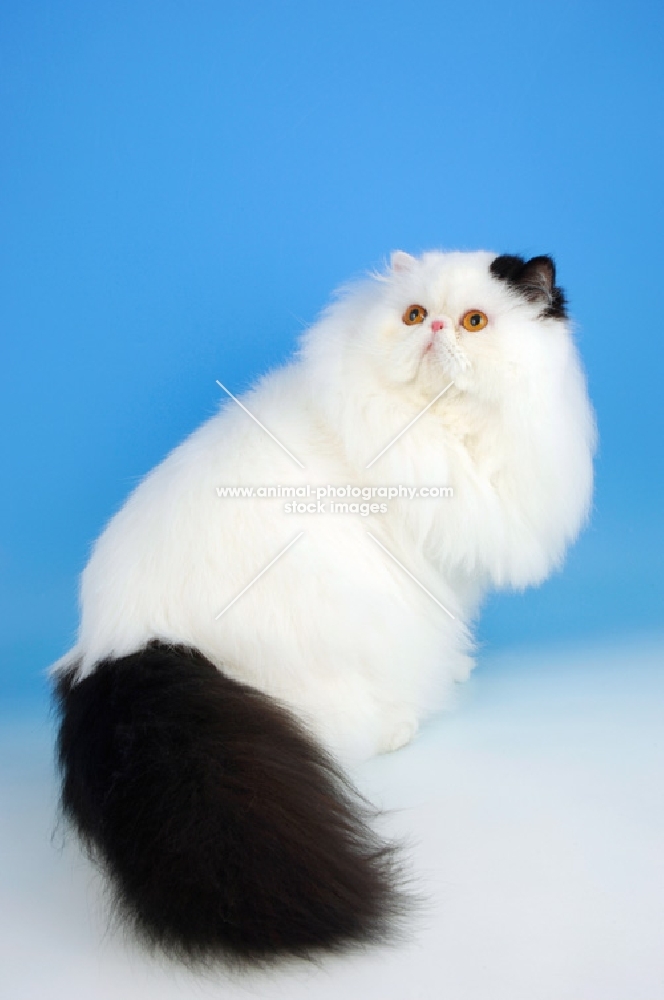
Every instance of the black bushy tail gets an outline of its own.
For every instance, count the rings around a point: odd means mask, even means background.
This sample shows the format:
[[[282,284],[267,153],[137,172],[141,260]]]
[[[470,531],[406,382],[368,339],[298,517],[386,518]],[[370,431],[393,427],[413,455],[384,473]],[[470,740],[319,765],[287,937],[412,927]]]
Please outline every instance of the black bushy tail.
[[[353,942],[380,940],[401,908],[401,894],[394,886],[397,872],[393,847],[380,844],[366,824],[364,806],[338,768],[288,711],[260,692],[224,676],[200,652],[155,642],[130,656],[101,662],[92,674],[76,683],[73,673],[60,678],[56,691],[61,720],[58,744],[63,810],[109,873],[122,911],[146,939],[184,958],[196,960],[220,957],[259,961],[285,955],[305,956]]]

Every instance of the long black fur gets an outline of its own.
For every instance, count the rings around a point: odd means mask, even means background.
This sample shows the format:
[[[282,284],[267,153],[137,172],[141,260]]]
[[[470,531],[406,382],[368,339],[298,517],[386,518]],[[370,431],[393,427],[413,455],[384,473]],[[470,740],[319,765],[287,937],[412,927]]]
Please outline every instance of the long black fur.
[[[541,318],[558,318],[563,319],[567,317],[567,306],[565,294],[562,288],[556,284],[556,276],[555,263],[551,257],[545,255],[534,257],[526,261],[523,257],[512,255],[501,255],[493,260],[490,266],[490,271],[493,275],[506,283],[530,301],[543,303],[544,307],[540,314]]]
[[[351,943],[382,939],[402,907],[394,848],[380,843],[366,824],[366,808],[337,767],[287,710],[259,692],[222,675],[203,655],[189,648],[153,642],[134,654],[100,663],[92,674],[77,682],[73,671],[59,680],[56,693],[61,722],[58,741],[63,811],[110,874],[122,912],[146,940],[188,960],[232,959],[262,961],[285,955],[305,956]]]

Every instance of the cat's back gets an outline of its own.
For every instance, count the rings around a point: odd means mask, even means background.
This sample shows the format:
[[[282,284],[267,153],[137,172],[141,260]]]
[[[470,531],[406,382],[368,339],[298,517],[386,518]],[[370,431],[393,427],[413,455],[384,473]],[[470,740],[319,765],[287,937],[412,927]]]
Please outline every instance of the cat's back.
[[[344,473],[331,448],[321,444],[321,428],[310,412],[296,365],[274,372],[250,392],[223,404],[219,412],[198,428],[141,481],[98,538],[81,579],[81,622],[77,647],[83,658],[83,672],[103,656],[125,654],[153,637],[201,643],[201,638],[211,627],[225,594],[238,593],[255,574],[274,557],[286,529],[287,541],[296,531],[295,519],[284,523],[284,498],[264,496],[266,487],[301,486],[314,481],[342,481]]]

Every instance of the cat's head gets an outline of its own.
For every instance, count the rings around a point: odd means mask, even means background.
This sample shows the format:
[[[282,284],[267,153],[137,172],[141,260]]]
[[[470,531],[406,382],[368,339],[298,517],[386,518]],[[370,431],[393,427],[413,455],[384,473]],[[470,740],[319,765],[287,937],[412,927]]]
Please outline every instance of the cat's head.
[[[418,259],[398,251],[392,255],[390,270],[384,277],[381,303],[366,330],[373,329],[373,347],[382,359],[385,374],[398,382],[419,382],[431,390],[440,384],[441,377],[452,379],[461,390],[501,389],[505,380],[531,366],[542,354],[546,355],[552,322],[566,318],[564,293],[555,283],[555,267],[551,257],[541,256],[527,261],[520,257],[482,253],[427,253]]]
[[[428,252],[417,258],[397,250],[385,272],[350,290],[329,311],[320,332],[342,346],[349,366],[372,367],[384,386],[431,393],[453,380],[458,389],[493,397],[504,393],[510,382],[541,373],[568,337],[564,293],[556,284],[554,260],[547,256],[525,258],[481,252],[465,253]],[[338,328],[331,332],[330,322]]]

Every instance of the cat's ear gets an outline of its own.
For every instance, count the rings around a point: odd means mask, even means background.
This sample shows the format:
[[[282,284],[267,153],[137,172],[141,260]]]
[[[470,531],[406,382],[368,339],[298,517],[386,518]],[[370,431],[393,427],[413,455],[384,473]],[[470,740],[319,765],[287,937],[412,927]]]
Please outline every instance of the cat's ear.
[[[400,249],[392,252],[390,259],[390,266],[392,271],[396,273],[401,273],[410,271],[415,263],[415,258]]]
[[[523,266],[519,275],[518,284],[524,295],[531,301],[550,301],[555,283],[555,265],[553,259],[548,256],[538,256],[530,259]]]
[[[526,261],[522,257],[511,255],[503,255],[494,259],[490,266],[490,271],[494,276],[507,283],[531,302],[541,302],[544,308],[540,315],[543,317],[566,318],[565,299],[564,291],[555,284],[556,274],[555,263],[550,256],[543,255],[534,257]]]
[[[490,272],[499,279],[511,284],[516,284],[520,273],[525,263],[524,258],[516,255],[510,255],[506,254],[497,257],[493,260],[490,266]]]

